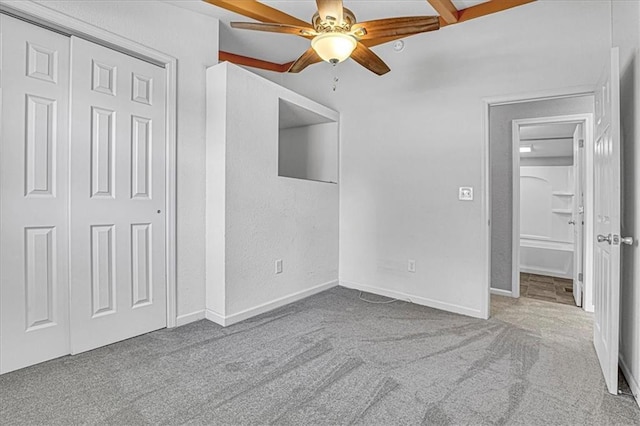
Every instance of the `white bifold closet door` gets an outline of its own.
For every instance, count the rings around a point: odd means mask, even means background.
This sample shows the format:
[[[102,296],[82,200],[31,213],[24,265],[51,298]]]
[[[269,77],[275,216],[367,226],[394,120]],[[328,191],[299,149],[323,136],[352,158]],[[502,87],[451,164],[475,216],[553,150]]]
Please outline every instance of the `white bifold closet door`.
[[[69,38],[3,15],[0,16],[2,74],[1,79],[0,208],[0,372],[9,371],[69,353],[68,236],[68,154]]]
[[[72,36],[71,43],[72,60],[71,135],[71,238],[70,242],[71,310],[71,353],[77,353],[166,326],[165,227],[165,71],[160,67]]]
[[[77,353],[155,330],[166,326],[165,146],[165,70],[155,65],[75,37],[70,38],[0,14],[2,38],[2,139],[0,143],[0,295],[1,299],[0,372],[5,372],[71,353]]]

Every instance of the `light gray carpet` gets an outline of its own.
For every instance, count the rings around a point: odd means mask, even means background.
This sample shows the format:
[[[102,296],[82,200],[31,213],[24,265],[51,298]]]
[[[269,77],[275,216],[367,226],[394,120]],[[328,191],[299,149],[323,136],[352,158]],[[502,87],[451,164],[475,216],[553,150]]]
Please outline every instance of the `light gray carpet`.
[[[374,305],[360,301],[356,291],[337,288],[225,329],[205,320],[172,330],[162,330],[73,357],[66,357],[0,376],[0,423],[8,425],[102,423],[126,425],[145,424],[364,424],[371,425],[416,424],[640,424],[640,410],[631,397],[607,394],[591,340],[591,316],[574,307],[528,299],[494,298],[492,319],[487,322],[402,302]]]

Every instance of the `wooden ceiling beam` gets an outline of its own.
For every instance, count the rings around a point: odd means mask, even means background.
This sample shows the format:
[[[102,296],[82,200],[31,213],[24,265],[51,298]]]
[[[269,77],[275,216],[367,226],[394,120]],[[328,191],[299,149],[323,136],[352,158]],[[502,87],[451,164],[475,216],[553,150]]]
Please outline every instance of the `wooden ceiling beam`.
[[[261,22],[270,23],[278,23],[297,26],[309,27],[310,23],[301,20],[272,7],[266,5],[255,0],[203,0],[208,3]]]
[[[427,0],[440,16],[440,20],[445,22],[447,24],[453,24],[458,22],[458,17],[459,13],[457,9],[453,3],[449,0]]]
[[[224,51],[219,51],[219,62],[227,61],[239,65],[247,66],[260,69],[278,72],[287,72],[293,63],[291,62],[280,64],[239,55]]]
[[[458,10],[458,19],[457,23],[465,22],[466,21],[495,13],[519,6],[536,1],[537,0],[490,0],[490,1],[483,3],[464,9]],[[449,24],[441,18],[441,27]]]

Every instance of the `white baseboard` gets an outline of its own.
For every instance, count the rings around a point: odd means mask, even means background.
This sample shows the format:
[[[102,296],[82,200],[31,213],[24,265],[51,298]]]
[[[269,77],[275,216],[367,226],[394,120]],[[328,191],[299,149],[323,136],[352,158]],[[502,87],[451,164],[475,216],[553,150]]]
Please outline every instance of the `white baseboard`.
[[[178,327],[193,322],[201,320],[205,318],[205,310],[200,310],[191,313],[180,315],[176,319],[176,327]]]
[[[217,313],[206,308],[205,313],[205,317],[206,319],[222,326],[227,326],[226,319],[224,316]]]
[[[620,353],[619,360],[620,367],[634,396],[636,402],[640,407],[640,386],[637,378],[633,376],[624,359]]]
[[[404,293],[366,285],[351,281],[341,280],[339,285],[341,286],[383,296],[411,302],[417,304],[446,311],[464,315],[477,318],[483,318],[481,310],[472,309],[463,306],[421,297]]]
[[[495,288],[491,288],[490,290],[491,294],[502,296],[513,297],[516,297],[512,294],[514,293],[510,290],[507,290]]]
[[[338,285],[338,281],[334,280],[282,297],[274,300],[230,315],[225,316],[207,309],[204,316],[209,320],[225,327],[278,308],[321,292]]]

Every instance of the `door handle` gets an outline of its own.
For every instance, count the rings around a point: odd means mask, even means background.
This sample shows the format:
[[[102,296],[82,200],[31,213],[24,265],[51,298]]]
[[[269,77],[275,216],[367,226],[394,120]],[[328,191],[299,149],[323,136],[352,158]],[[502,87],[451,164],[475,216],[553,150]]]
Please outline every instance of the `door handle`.
[[[620,239],[621,243],[626,244],[632,246],[634,243],[634,238],[632,237],[621,237]]]
[[[576,223],[575,220],[570,220],[569,219],[568,224],[573,225],[577,224]]]
[[[597,235],[597,242],[601,243],[606,241],[609,244],[611,244],[612,240],[612,236],[610,233],[609,235],[605,237],[604,235]]]

